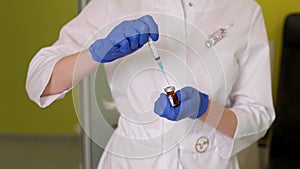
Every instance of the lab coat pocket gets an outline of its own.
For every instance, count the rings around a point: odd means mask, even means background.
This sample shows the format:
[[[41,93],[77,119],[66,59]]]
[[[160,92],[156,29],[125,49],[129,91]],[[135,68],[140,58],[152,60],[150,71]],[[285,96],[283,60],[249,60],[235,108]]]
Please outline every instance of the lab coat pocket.
[[[203,168],[222,168],[218,163],[220,162],[221,166],[226,166],[224,162],[226,163],[222,157],[217,152],[217,148],[215,140],[215,129],[208,126],[207,126],[201,122],[200,122],[194,126],[192,130],[180,144],[179,147],[179,160],[178,160],[183,169],[187,168],[191,169],[196,168],[194,169]]]

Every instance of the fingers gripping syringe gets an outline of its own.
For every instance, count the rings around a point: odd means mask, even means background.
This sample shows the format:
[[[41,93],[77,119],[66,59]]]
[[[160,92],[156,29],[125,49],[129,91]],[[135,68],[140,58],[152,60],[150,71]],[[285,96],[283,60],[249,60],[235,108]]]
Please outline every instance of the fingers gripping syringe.
[[[148,44],[151,49],[153,56],[155,60],[159,66],[164,75],[166,80],[168,84],[170,84],[167,77],[165,72],[164,70],[163,63],[162,65],[161,59],[157,51],[156,47],[155,47],[153,42],[151,38],[149,36],[148,43]]]

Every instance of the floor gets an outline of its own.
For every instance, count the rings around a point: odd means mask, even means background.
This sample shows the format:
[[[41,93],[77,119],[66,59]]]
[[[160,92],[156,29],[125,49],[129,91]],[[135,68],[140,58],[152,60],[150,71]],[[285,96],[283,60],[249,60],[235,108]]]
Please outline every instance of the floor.
[[[12,135],[0,135],[0,168],[3,169],[80,169],[80,162],[81,158],[80,151],[80,138],[76,136],[44,136]]]

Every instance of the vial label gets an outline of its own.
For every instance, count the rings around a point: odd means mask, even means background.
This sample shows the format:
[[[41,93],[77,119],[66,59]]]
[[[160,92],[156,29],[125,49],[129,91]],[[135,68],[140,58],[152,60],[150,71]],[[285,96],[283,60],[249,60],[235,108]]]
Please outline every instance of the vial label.
[[[173,107],[175,106],[173,98],[170,94],[168,97],[170,102]]]

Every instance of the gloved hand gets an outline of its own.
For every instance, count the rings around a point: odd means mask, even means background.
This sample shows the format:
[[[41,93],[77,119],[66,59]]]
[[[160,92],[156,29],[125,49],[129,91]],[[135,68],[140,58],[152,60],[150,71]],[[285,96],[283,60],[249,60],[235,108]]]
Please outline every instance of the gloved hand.
[[[110,62],[114,60],[125,56],[132,53],[143,46],[144,44],[148,42],[149,35],[154,41],[158,40],[158,27],[152,17],[147,15],[135,20],[124,21],[115,27],[109,34],[105,39],[100,39],[94,42],[89,48],[89,50],[92,55],[93,60],[101,63]]]
[[[176,93],[178,98],[180,102],[179,106],[173,108],[166,94],[162,93],[155,103],[154,110],[154,112],[160,116],[168,119],[174,121],[178,121],[187,117],[194,119],[198,118],[205,113],[208,107],[209,100],[207,95],[191,87],[186,87],[179,90]]]

